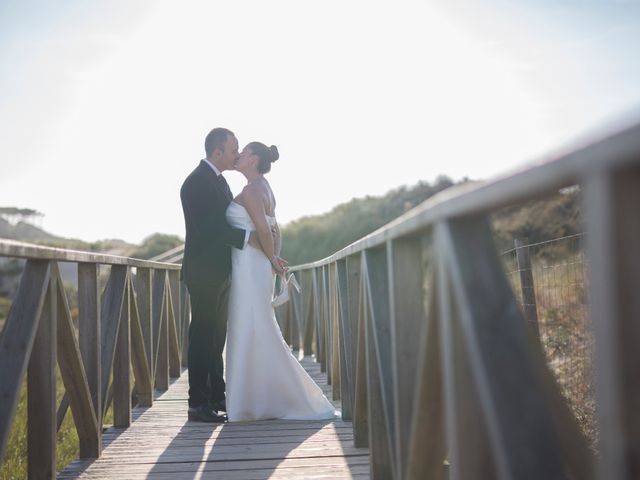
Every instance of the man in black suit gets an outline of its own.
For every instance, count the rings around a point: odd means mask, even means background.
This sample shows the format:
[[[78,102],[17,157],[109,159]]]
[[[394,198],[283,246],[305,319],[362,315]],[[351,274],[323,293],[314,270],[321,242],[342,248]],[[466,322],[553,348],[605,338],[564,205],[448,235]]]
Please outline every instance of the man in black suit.
[[[238,141],[232,132],[223,128],[215,128],[205,138],[206,157],[184,181],[180,193],[186,226],[185,247],[181,274],[190,295],[192,315],[189,333],[188,367],[189,373],[189,420],[210,422],[224,422],[227,418],[219,411],[226,411],[222,353],[226,337],[227,319],[227,303],[230,281],[232,247],[243,249],[249,240],[249,232],[229,226],[226,220],[225,211],[233,196],[221,171],[233,169],[238,157]]]

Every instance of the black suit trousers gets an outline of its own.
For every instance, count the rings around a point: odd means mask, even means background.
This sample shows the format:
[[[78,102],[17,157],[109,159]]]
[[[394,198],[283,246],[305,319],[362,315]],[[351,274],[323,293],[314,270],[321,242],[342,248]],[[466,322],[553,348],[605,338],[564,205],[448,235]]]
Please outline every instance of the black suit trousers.
[[[189,379],[189,407],[195,407],[208,401],[217,402],[225,399],[225,383],[223,377],[224,366],[222,354],[226,338],[228,298],[230,283],[229,279],[220,282],[201,284],[202,283],[186,285],[190,295],[191,309],[191,321],[189,329],[188,369]]]

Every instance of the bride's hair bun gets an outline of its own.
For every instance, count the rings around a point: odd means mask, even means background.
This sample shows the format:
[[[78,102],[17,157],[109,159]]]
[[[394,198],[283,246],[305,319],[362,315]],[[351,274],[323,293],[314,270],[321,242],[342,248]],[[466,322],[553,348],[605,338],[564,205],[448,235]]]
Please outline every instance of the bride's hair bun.
[[[278,149],[275,145],[271,145],[269,149],[271,153],[271,161],[272,163],[278,160],[279,158],[279,154]]]
[[[252,142],[247,145],[251,152],[259,157],[257,168],[259,172],[263,174],[269,172],[271,168],[271,164],[279,159],[279,153],[277,147],[274,145],[268,147],[264,144],[260,142]]]

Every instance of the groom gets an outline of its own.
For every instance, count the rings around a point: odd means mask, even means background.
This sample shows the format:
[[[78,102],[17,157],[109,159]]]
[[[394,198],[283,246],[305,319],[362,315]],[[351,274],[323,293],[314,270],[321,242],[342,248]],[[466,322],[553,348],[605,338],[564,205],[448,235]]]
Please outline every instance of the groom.
[[[206,157],[184,181],[180,193],[186,228],[182,275],[190,296],[192,315],[189,333],[188,365],[189,385],[189,420],[221,423],[226,421],[226,415],[219,412],[226,411],[222,353],[225,341],[227,324],[227,302],[230,282],[231,264],[231,247],[242,249],[249,242],[250,232],[230,227],[226,220],[225,211],[233,197],[228,185],[221,172],[233,169],[238,157],[238,140],[230,130],[223,128],[214,128],[205,139]]]

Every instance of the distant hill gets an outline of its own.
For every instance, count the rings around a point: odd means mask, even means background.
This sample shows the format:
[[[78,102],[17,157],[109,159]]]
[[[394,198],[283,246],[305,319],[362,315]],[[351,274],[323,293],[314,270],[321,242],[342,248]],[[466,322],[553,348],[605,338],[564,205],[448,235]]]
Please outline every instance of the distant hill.
[[[64,238],[50,233],[26,221],[10,222],[2,216],[10,215],[12,219],[21,218],[33,218],[43,215],[33,210],[10,207],[1,207],[0,212],[0,238],[4,238],[53,247],[104,253],[114,255],[147,259],[183,243],[183,239],[175,235],[155,233],[145,238],[140,245],[132,244],[119,239],[107,239],[91,242],[75,239]],[[0,257],[0,297],[10,297],[15,291],[19,282],[24,260]],[[63,281],[70,286],[77,287],[77,268],[75,263],[60,262],[59,266]]]
[[[379,228],[430,197],[455,184],[450,178],[441,176],[432,185],[427,182],[420,182],[412,187],[402,187],[392,190],[383,196],[370,196],[355,199],[335,207],[326,214],[304,217],[288,224],[282,229],[283,241],[282,257],[288,260],[291,266],[321,259],[339,250]]]
[[[57,240],[62,240],[61,238],[51,234],[29,223],[22,221],[14,225],[8,221],[1,217],[0,218],[0,237],[5,238],[30,242],[38,241],[42,240],[46,241]]]
[[[444,176],[439,178],[432,184],[421,182],[411,187],[401,187],[393,190],[382,196],[369,196],[352,200],[337,206],[325,214],[306,217],[288,224],[283,229],[283,247],[282,256],[288,260],[291,266],[325,258],[384,225],[439,192],[455,184],[452,180]],[[533,243],[580,232],[581,226],[578,192],[574,190],[549,197],[545,199],[512,206],[496,212],[490,217],[494,229],[496,246],[500,252],[513,248],[514,238],[526,236]],[[460,183],[467,183],[469,179],[463,179]]]
[[[514,247],[514,238],[527,237],[529,243],[536,243],[576,234],[583,231],[580,203],[579,190],[573,189],[539,200],[530,201],[524,204],[511,206],[496,212],[492,215],[492,224],[494,229],[496,246],[501,252]]]

